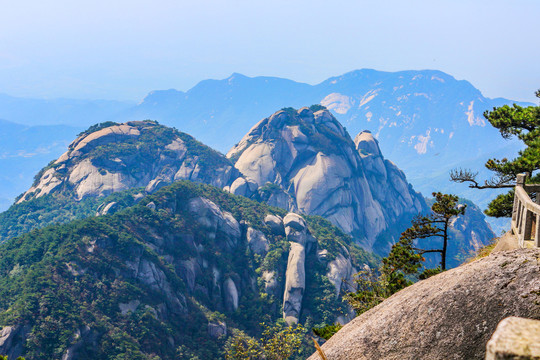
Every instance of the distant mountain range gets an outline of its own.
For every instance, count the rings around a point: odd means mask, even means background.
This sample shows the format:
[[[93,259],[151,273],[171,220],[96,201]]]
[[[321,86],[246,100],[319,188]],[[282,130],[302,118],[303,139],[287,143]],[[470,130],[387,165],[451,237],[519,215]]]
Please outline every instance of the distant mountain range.
[[[225,154],[256,122],[283,107],[299,107],[319,103],[329,108],[353,137],[364,130],[370,130],[378,140],[383,154],[403,170],[416,189],[427,195],[436,190],[452,192],[471,199],[484,208],[493,192],[470,191],[466,186],[448,182],[448,172],[452,167],[463,166],[481,169],[486,159],[493,156],[512,157],[520,147],[516,141],[506,141],[481,117],[484,111],[513,101],[499,98],[487,99],[467,81],[459,81],[447,74],[433,70],[389,72],[362,69],[329,79],[316,86],[273,77],[249,77],[236,73],[223,80],[204,80],[186,92],[171,89],[152,91],[138,104],[111,101],[51,100],[32,100],[0,97],[0,118],[28,124],[43,123],[59,123],[80,126],[108,120],[121,121],[152,119],[186,132]],[[2,159],[0,167],[3,173],[12,177],[11,170]],[[53,139],[64,139],[51,129],[42,131]],[[2,192],[0,197],[12,198],[18,194]],[[21,181],[29,186],[30,179],[24,177]],[[50,160],[61,153],[51,153]],[[18,157],[21,162],[29,161]]]
[[[43,125],[29,126],[17,124],[6,120],[0,120],[0,210],[7,209],[13,202],[13,198],[27,189],[29,184],[36,173],[51,160],[63,152],[75,135],[83,129],[65,125]]]
[[[90,100],[59,98],[60,99],[38,99],[14,97],[4,94],[0,94],[0,119],[5,119],[17,123],[25,125],[56,125],[60,124],[78,127],[86,127],[94,123],[108,120],[136,105],[135,102],[126,101],[104,100]]]

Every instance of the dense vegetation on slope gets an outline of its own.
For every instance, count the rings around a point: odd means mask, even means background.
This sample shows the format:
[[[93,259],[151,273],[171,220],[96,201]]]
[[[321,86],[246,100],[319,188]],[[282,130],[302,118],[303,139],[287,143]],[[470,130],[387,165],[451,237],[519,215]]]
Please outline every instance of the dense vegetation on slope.
[[[63,225],[50,226],[10,240],[0,246],[0,325],[19,327],[26,338],[23,354],[29,359],[60,358],[69,348],[81,359],[174,359],[177,351],[204,359],[220,357],[225,337],[214,338],[209,335],[208,324],[224,322],[228,328],[238,328],[256,335],[262,321],[273,322],[281,317],[281,296],[264,292],[264,282],[260,275],[264,268],[275,270],[281,281],[286,264],[288,244],[283,237],[272,234],[263,221],[265,214],[283,215],[285,211],[224,192],[214,187],[186,182],[177,182],[145,198],[138,204],[112,215],[93,217]],[[306,255],[306,286],[301,322],[313,325],[333,322],[338,313],[346,311],[326,275],[326,264],[312,251]],[[244,240],[232,246],[226,233],[214,232],[214,236],[199,222],[200,218],[188,209],[187,204],[198,196],[209,199],[224,211],[230,212],[235,218],[263,232],[269,241],[270,248],[265,256],[254,254]],[[373,264],[374,259],[352,245],[350,238],[321,218],[308,216],[307,221],[312,232],[319,241],[318,247],[327,249],[333,257],[342,245],[349,250],[357,266],[365,262]],[[238,308],[232,309],[225,290],[227,279],[232,279],[238,288]],[[198,264],[195,272],[189,270],[189,264]]]
[[[37,228],[42,228],[48,225],[55,224],[62,224],[74,220],[87,218],[95,215],[98,210],[105,205],[113,202],[117,203],[115,209],[125,208],[134,205],[136,201],[135,195],[139,194],[145,189],[139,188],[118,192],[105,197],[92,197],[86,198],[80,201],[75,201],[71,196],[67,196],[63,194],[50,194],[14,205],[4,212],[0,213],[0,243],[12,238],[23,234]]]

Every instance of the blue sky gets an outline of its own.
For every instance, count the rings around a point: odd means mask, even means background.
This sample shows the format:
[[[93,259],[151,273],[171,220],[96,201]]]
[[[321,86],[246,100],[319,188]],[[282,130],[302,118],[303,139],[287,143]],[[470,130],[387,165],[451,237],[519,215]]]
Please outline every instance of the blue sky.
[[[150,90],[172,88],[187,90],[201,80],[209,78],[225,78],[235,71],[250,76],[264,75],[284,77],[313,84],[355,69],[366,68],[389,71],[416,69],[437,69],[471,82],[487,96],[534,101],[533,93],[540,85],[540,50],[537,27],[540,4],[539,0],[479,0],[337,1],[251,0],[247,1],[119,0],[18,0],[4,2],[0,16],[0,92],[20,96],[51,98],[60,97],[140,100]]]

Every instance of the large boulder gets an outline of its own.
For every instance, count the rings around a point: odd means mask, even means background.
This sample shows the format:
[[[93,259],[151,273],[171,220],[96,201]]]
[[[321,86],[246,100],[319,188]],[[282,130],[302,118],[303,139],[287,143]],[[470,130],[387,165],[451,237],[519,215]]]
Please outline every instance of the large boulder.
[[[363,359],[465,359],[484,359],[487,343],[500,321],[509,316],[516,316],[540,320],[540,249],[520,249],[508,252],[498,252],[476,261],[450,270],[415,284],[397,293],[376,307],[354,319],[325,343],[322,348],[328,358],[336,360]],[[319,355],[315,354],[308,359],[319,360]]]
[[[265,236],[261,231],[248,227],[246,235],[248,244],[251,250],[255,253],[264,256],[268,252],[269,248],[269,243]]]
[[[269,214],[265,216],[264,221],[266,225],[270,227],[271,230],[274,235],[278,235],[285,236],[285,231],[283,223],[283,221],[279,216],[271,214]]]

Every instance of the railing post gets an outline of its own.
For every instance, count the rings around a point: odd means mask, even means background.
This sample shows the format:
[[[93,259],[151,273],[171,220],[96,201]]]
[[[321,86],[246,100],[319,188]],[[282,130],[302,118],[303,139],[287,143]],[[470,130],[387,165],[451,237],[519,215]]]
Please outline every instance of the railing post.
[[[528,212],[526,208],[525,203],[521,203],[520,206],[521,211],[520,212],[520,223],[518,227],[518,242],[520,247],[524,247],[525,233],[525,227],[526,223],[527,213]]]
[[[526,240],[531,240],[532,226],[533,213],[526,208],[525,209],[525,220],[523,232],[523,239]]]
[[[536,218],[535,235],[535,240],[534,244],[536,247],[540,247],[540,214],[536,214]]]
[[[525,173],[521,173],[516,176],[516,186],[518,186],[523,187],[525,183],[526,175]]]
[[[523,215],[523,203],[519,200],[518,199],[517,210],[517,215],[516,226],[518,231],[518,235],[522,233]]]
[[[518,201],[519,203],[516,193],[514,196],[514,201],[512,215],[512,220],[519,222],[518,213]],[[518,174],[516,178],[516,187],[523,187],[525,183],[526,174]]]

